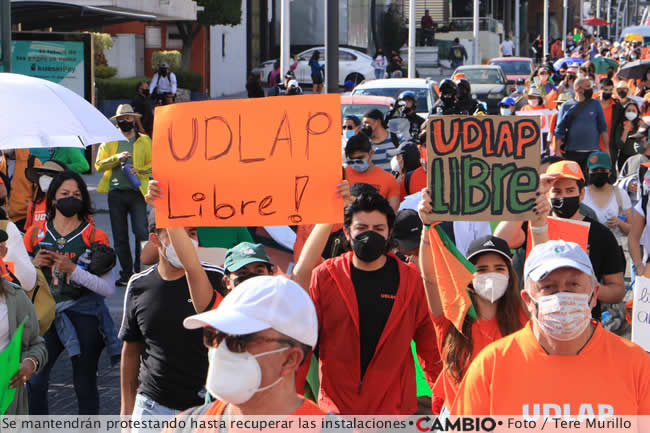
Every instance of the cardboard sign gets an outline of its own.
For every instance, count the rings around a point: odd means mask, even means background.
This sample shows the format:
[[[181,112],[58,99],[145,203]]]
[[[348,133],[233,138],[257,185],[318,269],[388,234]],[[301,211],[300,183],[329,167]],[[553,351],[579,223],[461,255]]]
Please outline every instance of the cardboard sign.
[[[540,121],[540,129],[542,133],[548,133],[550,126],[550,122],[552,115],[556,113],[558,110],[546,109],[540,109],[542,110],[520,111],[515,112],[515,115],[520,116],[535,116],[539,117]]]
[[[530,219],[539,182],[538,168],[540,163],[541,135],[538,116],[483,116],[471,117],[454,115],[450,116],[430,116],[427,123],[427,166],[428,184],[431,191],[433,212],[445,221],[464,220],[479,221],[502,220],[523,220]]]
[[[336,197],[336,188],[342,177],[340,143],[341,120],[339,95],[310,95],[237,100],[218,100],[175,104],[157,108],[155,115],[153,153],[153,173],[165,196],[156,203],[156,222],[159,227],[182,226],[268,226],[343,222],[343,200]]]
[[[588,253],[588,235],[590,226],[590,222],[552,217],[547,217],[548,227],[549,240],[563,240],[569,242],[573,242],[579,245],[584,251]],[[529,255],[532,248],[532,234],[529,224],[528,229],[528,237],[529,241],[527,243],[526,258]]]
[[[634,299],[632,317],[632,329],[631,340],[650,353],[650,279],[642,277],[636,277],[634,288]]]

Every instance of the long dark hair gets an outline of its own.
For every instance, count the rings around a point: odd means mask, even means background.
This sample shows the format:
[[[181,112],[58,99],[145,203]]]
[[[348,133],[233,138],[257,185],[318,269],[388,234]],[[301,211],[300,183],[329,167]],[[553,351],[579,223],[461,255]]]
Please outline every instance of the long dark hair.
[[[475,320],[468,315],[464,319],[462,334],[451,323],[444,338],[443,351],[446,366],[445,368],[456,382],[460,383],[470,362],[473,350],[472,326]],[[506,336],[522,328],[520,317],[521,302],[519,292],[519,282],[518,277],[510,261],[504,259],[509,272],[509,281],[505,294],[497,302],[496,317],[501,336]],[[470,297],[475,306],[475,295],[470,291]],[[471,261],[475,262],[480,255],[473,257]]]
[[[630,132],[634,132],[638,131],[640,122],[641,122],[642,113],[640,108],[637,103],[632,100],[630,100],[624,107],[624,113],[625,113],[628,107],[632,106],[636,107],[637,111],[637,117],[633,120],[631,121],[633,126],[633,131]]]
[[[81,211],[78,215],[82,221],[88,221],[93,212],[90,198],[86,183],[80,175],[72,171],[67,170],[62,172],[61,172],[55,176],[48,190],[46,204],[47,220],[52,221],[56,214],[56,207],[54,203],[56,193],[64,182],[71,179],[75,181],[81,193],[83,205]]]

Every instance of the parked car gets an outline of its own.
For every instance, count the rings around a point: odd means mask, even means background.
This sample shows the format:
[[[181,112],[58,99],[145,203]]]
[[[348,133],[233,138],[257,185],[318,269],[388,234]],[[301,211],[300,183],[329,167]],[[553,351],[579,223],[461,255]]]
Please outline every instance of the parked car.
[[[371,64],[372,58],[366,54],[354,49],[343,47],[339,47],[339,86],[343,86],[346,81],[351,81],[357,84],[367,79],[374,78],[374,70]],[[324,47],[314,47],[298,54],[298,64],[295,72],[298,82],[305,85],[309,85],[312,83],[311,74],[311,69],[308,62],[315,50],[320,51],[320,64],[325,65],[325,51]],[[272,71],[275,60],[268,60],[251,72],[260,74],[262,81],[267,83],[270,72]]]
[[[522,57],[502,57],[500,58],[494,58],[489,61],[488,65],[496,65],[501,67],[506,75],[507,79],[510,80],[526,79],[530,76],[534,69],[534,64],[532,58]]]
[[[486,103],[489,114],[498,114],[498,103],[501,99],[510,94],[510,86],[515,84],[513,80],[508,80],[502,68],[496,65],[468,65],[458,67],[454,72],[453,76],[459,73],[463,73],[469,81],[471,85],[472,94],[478,99]]]
[[[391,79],[375,79],[361,83],[353,91],[352,96],[367,95],[371,95],[389,97],[397,99],[400,93],[407,90],[413,91],[416,95],[417,99],[417,114],[425,118],[428,117],[432,107],[438,99],[436,88],[437,82],[429,79],[419,78],[412,79],[406,78],[393,78]]]
[[[363,114],[373,109],[379,109],[384,115],[391,109],[395,102],[395,99],[391,97],[356,95],[357,96],[350,95],[341,96],[341,108],[342,116],[350,115],[354,115],[362,119]]]

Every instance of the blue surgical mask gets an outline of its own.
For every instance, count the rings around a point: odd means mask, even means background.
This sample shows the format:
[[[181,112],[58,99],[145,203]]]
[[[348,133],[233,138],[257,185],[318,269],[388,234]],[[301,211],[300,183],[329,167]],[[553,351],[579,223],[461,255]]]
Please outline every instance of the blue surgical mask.
[[[347,130],[347,129],[343,131],[343,134],[346,139],[348,139],[355,135],[355,134],[354,130]]]
[[[369,162],[368,159],[364,158],[365,159],[348,160],[347,163],[348,166],[353,168],[356,172],[362,173],[367,171],[369,166]]]
[[[521,85],[517,86],[517,91],[521,93],[522,92],[525,90],[525,86]]]

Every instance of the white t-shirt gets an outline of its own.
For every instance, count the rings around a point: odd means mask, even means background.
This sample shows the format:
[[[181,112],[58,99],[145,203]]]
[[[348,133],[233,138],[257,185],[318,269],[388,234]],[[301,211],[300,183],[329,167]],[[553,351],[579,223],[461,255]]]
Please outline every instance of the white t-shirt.
[[[583,203],[593,209],[597,216],[599,222],[606,226],[609,219],[620,216],[624,216],[626,211],[632,208],[632,204],[628,194],[620,188],[616,186],[612,187],[618,189],[621,201],[621,205],[623,214],[619,216],[619,208],[615,191],[613,191],[607,204],[602,208],[597,206],[590,194],[590,189],[587,185],[585,196]],[[620,240],[626,236],[617,226],[616,228],[610,229],[620,243]]]
[[[502,54],[505,56],[510,56],[514,55],[515,43],[511,40],[505,40],[501,45]]]
[[[0,295],[0,352],[2,352],[8,345],[10,341],[9,334],[8,309],[5,296]]]

